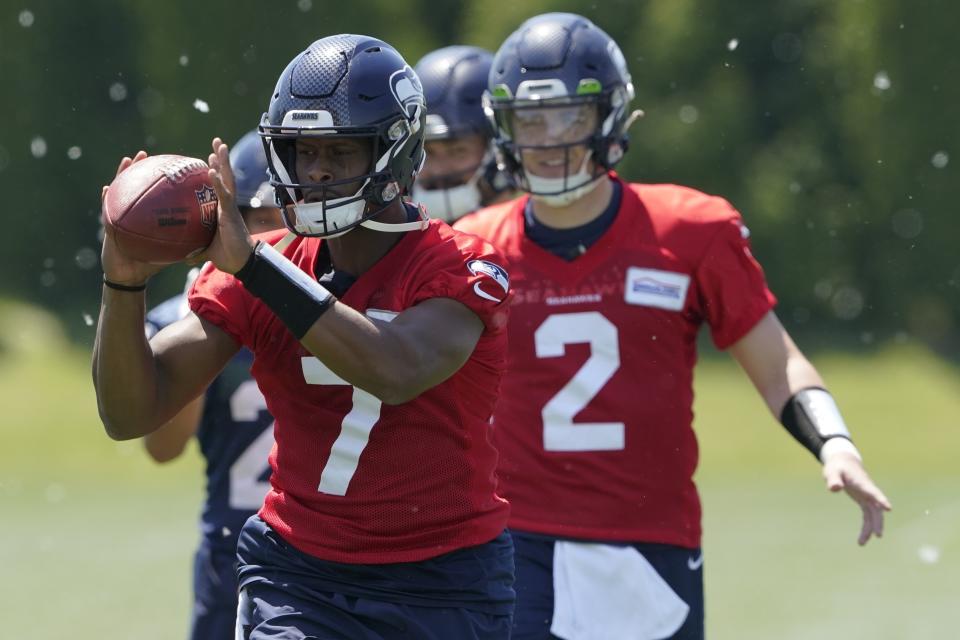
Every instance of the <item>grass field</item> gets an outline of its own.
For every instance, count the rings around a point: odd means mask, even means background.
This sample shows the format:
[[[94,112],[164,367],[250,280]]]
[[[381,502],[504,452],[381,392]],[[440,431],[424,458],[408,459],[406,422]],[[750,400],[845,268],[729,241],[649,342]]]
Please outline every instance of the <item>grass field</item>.
[[[858,548],[859,512],[847,498],[825,492],[816,463],[769,416],[743,374],[726,358],[708,358],[697,373],[697,421],[703,461],[698,476],[704,498],[708,636],[713,640],[888,639],[954,638],[960,625],[960,432],[960,372],[910,342],[864,354],[816,353],[815,345],[805,344],[840,401],[874,477],[895,503],[884,538]],[[201,492],[201,465],[195,449],[184,459],[162,468],[147,462],[138,443],[114,443],[105,436],[98,420],[89,372],[89,354],[70,347],[46,315],[0,302],[0,406],[4,407],[0,456],[0,574],[4,584],[0,613],[7,637],[32,639],[170,639],[184,636],[188,616],[190,556],[196,539],[195,520]]]

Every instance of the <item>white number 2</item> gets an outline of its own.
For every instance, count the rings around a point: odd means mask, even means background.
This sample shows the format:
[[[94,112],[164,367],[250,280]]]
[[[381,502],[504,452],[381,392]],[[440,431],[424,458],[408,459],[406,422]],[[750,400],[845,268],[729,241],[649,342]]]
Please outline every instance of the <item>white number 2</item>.
[[[625,426],[623,422],[574,423],[573,417],[585,408],[614,374],[620,365],[617,327],[597,311],[552,315],[543,322],[534,334],[537,358],[563,357],[567,344],[589,343],[591,352],[589,358],[564,387],[545,404],[542,410],[544,447],[548,451],[604,451],[623,450],[625,441]]]
[[[357,469],[360,457],[369,440],[370,432],[380,417],[381,401],[371,394],[357,387],[352,387],[352,408],[342,420],[340,433],[333,444],[326,464],[322,472],[318,492],[341,496],[345,495],[349,484]],[[351,385],[326,367],[317,357],[301,357],[304,378],[308,384],[327,385]]]
[[[254,510],[260,507],[269,488],[269,482],[259,480],[269,466],[268,459],[273,443],[273,423],[250,444],[231,466],[229,472],[230,479],[228,503],[231,509]],[[255,381],[249,378],[239,385],[230,398],[230,408],[232,420],[239,422],[255,422],[259,417],[260,412],[266,410],[266,402]]]

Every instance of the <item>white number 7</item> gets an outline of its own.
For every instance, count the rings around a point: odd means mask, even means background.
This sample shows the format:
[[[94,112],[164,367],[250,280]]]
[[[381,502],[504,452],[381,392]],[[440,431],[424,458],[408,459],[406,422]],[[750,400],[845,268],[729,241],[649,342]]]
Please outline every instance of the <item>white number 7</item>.
[[[352,409],[342,420],[340,433],[332,445],[328,460],[322,472],[318,492],[341,496],[345,495],[349,484],[357,469],[360,456],[368,443],[370,432],[380,417],[381,401],[370,393],[353,386]],[[327,385],[351,385],[334,373],[315,357],[301,357],[302,368],[305,380],[308,384]]]

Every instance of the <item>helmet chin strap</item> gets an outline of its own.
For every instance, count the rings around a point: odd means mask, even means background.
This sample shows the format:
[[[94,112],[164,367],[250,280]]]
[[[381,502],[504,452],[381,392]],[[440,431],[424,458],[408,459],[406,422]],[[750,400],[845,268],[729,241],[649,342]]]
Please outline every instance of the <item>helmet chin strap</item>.
[[[389,232],[421,231],[428,228],[430,218],[426,211],[423,207],[417,207],[418,213],[418,219],[410,222],[402,223],[385,223],[377,221],[373,219],[367,219],[360,223],[360,226],[377,231]]]
[[[580,199],[595,189],[599,184],[600,178],[604,177],[605,173],[592,177],[587,170],[587,166],[594,151],[588,150],[577,173],[565,178],[545,178],[537,176],[524,170],[529,185],[532,198],[551,207],[565,207]],[[575,188],[568,188],[570,183],[578,184]],[[567,191],[561,191],[567,186]]]

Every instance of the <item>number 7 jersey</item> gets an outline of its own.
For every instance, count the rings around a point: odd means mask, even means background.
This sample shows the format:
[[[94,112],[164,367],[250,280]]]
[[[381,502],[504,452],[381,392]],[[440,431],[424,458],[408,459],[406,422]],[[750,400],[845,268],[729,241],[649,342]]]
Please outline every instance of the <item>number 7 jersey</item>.
[[[528,197],[491,207],[460,220],[455,227],[489,240],[505,254],[514,292],[510,315],[508,368],[494,417],[494,440],[499,452],[499,492],[511,502],[510,528],[568,538],[664,543],[693,548],[700,546],[700,504],[693,478],[699,453],[692,425],[692,380],[698,329],[707,322],[717,347],[724,349],[743,337],[776,303],[751,252],[740,216],[725,200],[675,185],[640,185],[621,183],[623,196],[616,219],[600,239],[575,260],[565,261],[532,242],[524,235],[524,211]]]
[[[495,455],[488,426],[505,363],[508,284],[501,258],[488,243],[433,220],[424,232],[407,232],[389,252],[354,282],[339,300],[377,322],[390,322],[398,313],[434,297],[452,298],[470,308],[486,326],[469,360],[449,378],[409,402],[389,406],[362,389],[350,385],[313,357],[262,302],[252,296],[231,276],[209,267],[200,276],[189,298],[193,312],[216,325],[254,353],[253,374],[275,419],[271,486],[259,515],[288,542],[303,552],[328,561],[363,564],[418,561],[492,540],[504,530],[509,506],[495,492]],[[286,236],[281,232],[262,236],[312,278],[322,240]]]

